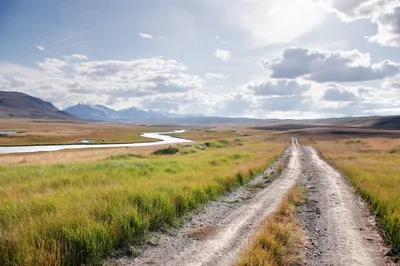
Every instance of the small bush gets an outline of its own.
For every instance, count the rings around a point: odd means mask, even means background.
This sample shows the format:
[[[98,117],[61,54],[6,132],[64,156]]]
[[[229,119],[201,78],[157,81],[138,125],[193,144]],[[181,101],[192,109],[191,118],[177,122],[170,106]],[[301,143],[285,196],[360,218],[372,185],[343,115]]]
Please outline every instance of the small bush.
[[[205,150],[207,146],[204,144],[197,144],[196,146],[195,144],[195,149],[200,150]]]
[[[243,185],[245,181],[244,182],[244,178],[245,178],[243,173],[242,172],[238,172],[236,175],[237,180],[240,185]]]
[[[227,147],[229,146],[229,142],[226,140],[215,140],[217,141],[208,142],[204,143],[204,145],[210,148],[222,148]]]
[[[173,155],[179,152],[179,149],[175,147],[170,146],[170,147],[162,149],[159,149],[153,152],[154,155]]]

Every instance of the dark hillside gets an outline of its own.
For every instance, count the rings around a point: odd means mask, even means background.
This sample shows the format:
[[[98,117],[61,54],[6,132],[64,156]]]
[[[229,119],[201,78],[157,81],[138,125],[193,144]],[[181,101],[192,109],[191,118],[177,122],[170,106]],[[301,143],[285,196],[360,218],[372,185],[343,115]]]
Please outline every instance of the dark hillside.
[[[22,118],[45,119],[62,119],[75,120],[79,118],[58,109],[52,104],[35,97],[30,96],[26,94],[18,92],[0,91],[0,118]]]
[[[376,122],[371,125],[371,127],[375,128],[386,129],[400,129],[400,116],[389,116],[387,117],[382,117],[378,119],[377,120]]]

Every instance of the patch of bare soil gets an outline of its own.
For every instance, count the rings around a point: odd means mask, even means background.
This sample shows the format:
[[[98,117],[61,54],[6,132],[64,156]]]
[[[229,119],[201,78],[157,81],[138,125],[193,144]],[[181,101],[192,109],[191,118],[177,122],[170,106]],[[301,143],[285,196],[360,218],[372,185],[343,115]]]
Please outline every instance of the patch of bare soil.
[[[257,177],[247,185],[230,192],[219,200],[209,203],[201,210],[195,213],[184,223],[183,227],[168,233],[157,233],[144,249],[138,257],[124,257],[108,260],[111,265],[233,265],[248,240],[255,232],[265,217],[274,212],[282,198],[295,183],[301,172],[300,163],[300,147],[290,147],[281,160],[290,157],[288,164],[280,177],[271,182],[265,179],[265,175],[275,173],[269,169]]]
[[[324,161],[320,158],[314,149],[310,147],[302,147],[304,159],[302,182],[303,181],[307,188],[306,196],[309,202],[301,207],[300,219],[308,236],[306,257],[307,265],[387,265],[391,263],[384,259],[385,247],[376,227],[373,217],[371,217],[366,205],[358,196],[353,189],[340,174]]]

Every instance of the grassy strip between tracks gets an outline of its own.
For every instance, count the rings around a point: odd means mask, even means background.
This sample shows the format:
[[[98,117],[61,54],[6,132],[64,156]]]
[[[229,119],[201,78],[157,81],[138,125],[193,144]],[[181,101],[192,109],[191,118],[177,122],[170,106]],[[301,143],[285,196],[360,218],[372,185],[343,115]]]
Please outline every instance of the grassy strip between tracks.
[[[174,155],[119,155],[100,162],[42,165],[0,166],[0,265],[88,265],[101,264],[101,259],[117,250],[143,243],[148,232],[172,226],[184,215],[203,204],[208,200],[213,199],[236,186],[243,184],[274,160],[284,149],[284,143],[258,143],[250,141],[238,142],[217,141],[214,145],[194,145],[190,147],[180,148],[180,152]]]
[[[390,256],[396,257],[400,256],[400,139],[346,139],[348,140],[328,141],[318,142],[317,147],[323,156],[346,175],[350,181],[359,191],[364,199],[368,202],[373,213],[377,215],[380,228],[385,237],[388,241],[392,248]]]
[[[301,226],[295,217],[296,209],[296,205],[301,204],[304,200],[302,195],[303,189],[299,187],[291,189],[280,205],[277,211],[270,217],[266,219],[260,230],[251,242],[249,246],[244,252],[237,266],[268,266],[291,265],[303,265],[305,256],[304,251],[303,234]]]

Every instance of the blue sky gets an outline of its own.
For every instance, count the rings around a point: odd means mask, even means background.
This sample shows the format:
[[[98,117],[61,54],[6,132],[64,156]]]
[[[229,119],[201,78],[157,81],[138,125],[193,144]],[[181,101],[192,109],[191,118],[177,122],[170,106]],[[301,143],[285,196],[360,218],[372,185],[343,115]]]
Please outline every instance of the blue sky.
[[[400,2],[395,0],[241,0],[234,1],[190,0],[109,1],[45,0],[31,1],[0,0],[0,90],[19,91],[43,98],[62,108],[79,103],[100,104],[119,109],[134,107],[176,113],[202,113],[208,115],[257,117],[262,118],[301,118],[398,114],[400,110]]]

